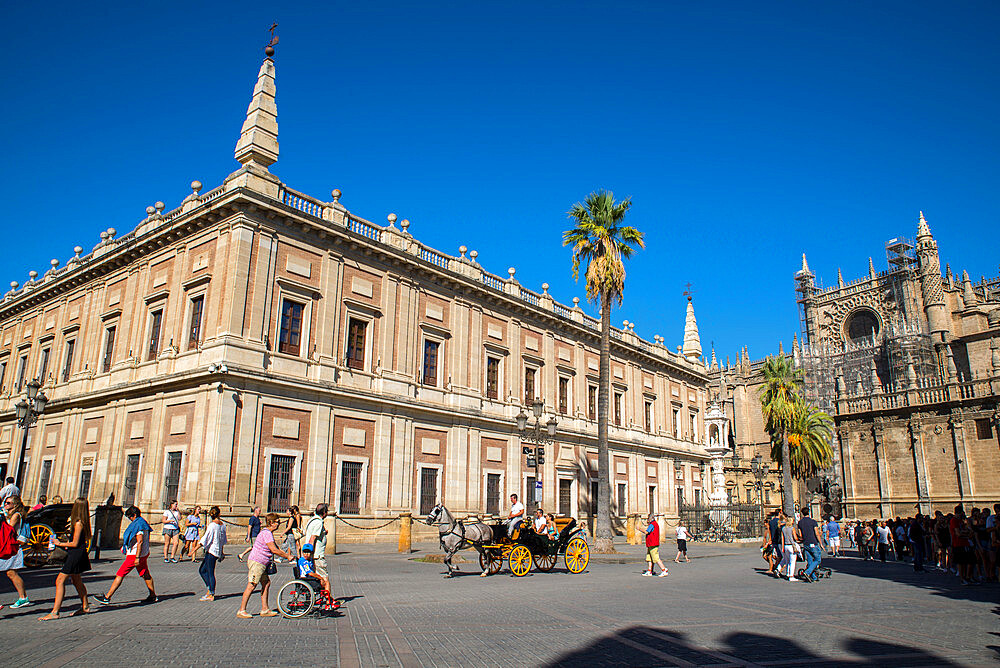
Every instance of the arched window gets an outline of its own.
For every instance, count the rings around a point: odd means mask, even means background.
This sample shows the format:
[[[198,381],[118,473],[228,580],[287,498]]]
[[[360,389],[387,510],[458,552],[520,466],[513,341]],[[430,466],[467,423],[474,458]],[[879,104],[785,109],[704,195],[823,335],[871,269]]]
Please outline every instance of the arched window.
[[[850,314],[846,320],[844,330],[845,335],[848,340],[855,340],[869,337],[876,335],[880,332],[880,323],[877,315],[873,310],[863,307],[855,310]]]

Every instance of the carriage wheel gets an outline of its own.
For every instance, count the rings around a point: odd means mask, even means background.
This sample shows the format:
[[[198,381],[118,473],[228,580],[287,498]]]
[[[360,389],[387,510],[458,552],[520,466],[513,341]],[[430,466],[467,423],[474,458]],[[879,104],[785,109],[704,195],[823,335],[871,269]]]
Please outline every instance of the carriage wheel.
[[[558,554],[538,554],[533,555],[535,567],[540,571],[545,572],[551,571],[557,563]]]
[[[284,617],[291,618],[303,617],[311,612],[316,602],[316,595],[311,587],[300,580],[293,580],[282,586],[278,594],[278,607]]]
[[[589,563],[589,548],[585,540],[580,537],[574,537],[567,545],[565,553],[565,564],[570,573],[578,574],[584,571],[587,567]]]
[[[495,574],[501,570],[503,565],[503,561],[496,553],[486,548],[479,556],[479,562],[482,571],[491,575]]]
[[[523,545],[517,545],[512,548],[508,559],[510,570],[515,576],[522,577],[526,575],[530,570],[532,563],[532,555],[529,549]]]
[[[25,561],[30,561],[34,565],[41,566],[47,562],[49,554],[49,540],[53,533],[53,531],[49,526],[42,524],[31,525],[28,542],[23,547]]]

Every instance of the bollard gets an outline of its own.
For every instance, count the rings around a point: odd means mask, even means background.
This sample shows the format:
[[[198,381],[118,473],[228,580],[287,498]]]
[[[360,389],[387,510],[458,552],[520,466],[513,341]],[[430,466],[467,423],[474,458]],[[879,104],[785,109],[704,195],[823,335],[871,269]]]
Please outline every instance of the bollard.
[[[326,552],[327,554],[336,555],[337,551],[336,515],[334,514],[328,518],[331,519],[330,526],[328,530],[327,547]]]
[[[411,552],[412,540],[412,514],[409,512],[400,513],[400,525],[398,543],[398,552],[408,554]]]
[[[636,531],[636,524],[638,516],[634,514],[627,515],[627,522],[626,535],[627,543],[633,545],[637,544]]]
[[[95,561],[100,559],[100,551],[102,535],[102,529],[98,529],[94,538],[93,543],[94,553],[94,557]]]

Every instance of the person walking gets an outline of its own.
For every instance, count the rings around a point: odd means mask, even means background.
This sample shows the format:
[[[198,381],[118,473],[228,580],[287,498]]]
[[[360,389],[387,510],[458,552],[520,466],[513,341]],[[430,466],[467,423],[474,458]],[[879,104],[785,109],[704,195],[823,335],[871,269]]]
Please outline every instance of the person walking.
[[[252,619],[252,615],[245,610],[253,592],[257,585],[261,585],[261,606],[260,617],[272,617],[278,614],[269,608],[268,599],[270,583],[270,573],[273,569],[272,560],[275,555],[289,559],[290,555],[277,546],[273,533],[280,525],[280,517],[274,513],[270,513],[265,516],[265,527],[256,537],[248,557],[248,583],[243,593],[240,608],[236,616],[242,619]]]
[[[113,581],[107,593],[103,595],[98,595],[94,597],[102,606],[111,603],[111,598],[121,585],[125,577],[134,569],[143,580],[149,592],[143,603],[155,603],[157,598],[153,579],[148,568],[148,557],[150,553],[150,541],[152,529],[148,522],[142,517],[139,508],[133,505],[125,511],[125,517],[131,521],[126,528],[122,540],[122,551],[125,555],[125,560],[119,568]]]
[[[215,570],[217,562],[224,559],[224,547],[227,542],[226,530],[221,518],[221,512],[219,506],[212,506],[209,510],[208,516],[210,520],[200,542],[204,550],[204,557],[199,569],[199,573],[207,587],[207,593],[198,600],[202,601],[214,601],[216,588]]]
[[[911,545],[913,556],[913,568],[915,572],[926,572],[923,566],[925,555],[925,531],[923,526],[924,518],[919,512],[914,519],[909,523],[907,530],[907,537]]]
[[[832,557],[840,557],[841,535],[841,529],[839,524],[831,514],[826,525],[826,531],[828,538],[829,552]]]
[[[314,548],[314,562],[317,573],[328,578],[326,554],[327,531],[325,525],[325,519],[330,511],[327,503],[321,503],[316,506],[314,514],[307,523],[304,532],[304,544],[312,544]]]
[[[690,535],[684,524],[682,519],[677,522],[676,534],[677,554],[675,558],[675,563],[680,563],[682,556],[685,562],[690,562],[687,553],[687,549],[686,545]]]
[[[821,563],[822,555],[820,544],[820,532],[817,522],[810,517],[810,511],[809,507],[802,507],[801,512],[801,518],[798,523],[799,536],[803,545],[802,549],[806,560],[806,568],[804,574],[805,581],[812,581],[816,570]]]
[[[887,525],[886,521],[881,520],[876,528],[877,538],[877,547],[880,561],[884,564],[886,561],[888,553],[893,541],[891,529]]]
[[[252,549],[254,543],[257,536],[261,530],[261,524],[260,517],[261,509],[259,506],[255,506],[248,521],[248,527],[246,543],[250,546],[238,555],[238,559],[241,563],[246,556]]]
[[[800,554],[800,549],[796,541],[795,521],[794,517],[786,516],[784,523],[781,529],[782,559],[777,569],[780,577],[783,566],[786,579],[790,582],[802,582],[795,577],[795,567],[798,555]]]
[[[301,515],[298,506],[293,505],[289,507],[289,516],[284,533],[284,543],[283,547],[285,551],[292,555],[294,560],[298,558],[298,542],[303,536],[300,526],[301,522]]]
[[[42,622],[58,619],[65,595],[66,581],[71,580],[81,600],[81,608],[73,612],[72,616],[91,612],[87,590],[81,576],[92,568],[86,551],[91,535],[89,504],[86,498],[78,497],[72,506],[68,523],[70,540],[66,541],[52,540],[53,546],[65,548],[67,555],[55,582],[55,596],[52,611],[39,618]]]
[[[185,544],[182,554],[186,554],[190,557],[190,561],[194,562],[199,546],[199,537],[201,526],[201,514],[202,510],[200,505],[197,505],[188,512],[185,522],[184,540]]]
[[[181,515],[178,509],[178,504],[176,500],[172,500],[168,507],[163,513],[162,518],[162,531],[164,542],[164,563],[170,562],[177,563],[179,559],[177,553],[180,541],[180,527]]]
[[[6,483],[0,490],[0,508],[2,508],[6,499],[12,496],[20,496],[21,493],[19,488],[15,483],[15,479],[12,477],[6,477]]]
[[[654,561],[661,569],[658,577],[667,577],[668,571],[660,558],[658,549],[660,543],[659,526],[652,512],[647,519],[645,528],[637,527],[639,531],[645,534],[645,544],[647,549],[646,558],[648,565],[647,570],[643,572],[643,576],[654,576],[653,567]]]
[[[17,571],[24,568],[23,555],[23,548],[17,544],[15,553],[8,558],[0,559],[0,571],[5,572],[17,592],[18,598],[9,607],[18,608],[30,605],[23,580]],[[9,525],[11,536],[17,538],[22,544],[28,540],[27,525],[24,520],[27,510],[24,506],[20,496],[15,494],[7,497],[3,502],[3,506],[5,517],[1,521]],[[0,610],[5,606],[0,605]]]

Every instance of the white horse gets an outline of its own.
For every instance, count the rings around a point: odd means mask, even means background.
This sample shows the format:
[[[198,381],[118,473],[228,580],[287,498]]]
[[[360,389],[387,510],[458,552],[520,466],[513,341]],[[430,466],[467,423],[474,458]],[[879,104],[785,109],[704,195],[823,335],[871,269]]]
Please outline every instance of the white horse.
[[[448,568],[448,577],[452,577],[453,571],[459,571],[458,567],[452,565],[452,558],[458,550],[473,546],[482,556],[484,553],[482,545],[493,543],[494,539],[492,527],[480,522],[466,523],[455,519],[447,509],[441,504],[437,504],[428,515],[425,521],[427,525],[437,524],[439,529],[439,540],[442,548],[445,552],[444,562]]]

